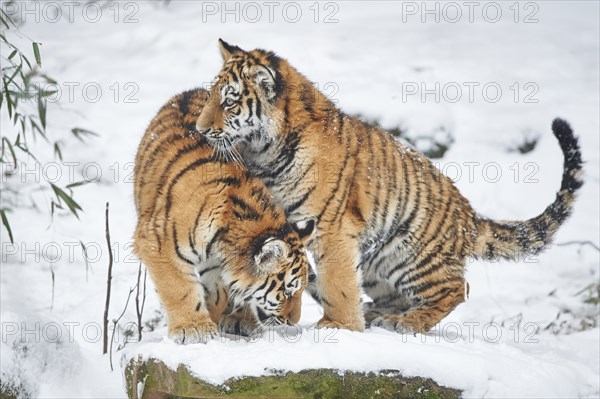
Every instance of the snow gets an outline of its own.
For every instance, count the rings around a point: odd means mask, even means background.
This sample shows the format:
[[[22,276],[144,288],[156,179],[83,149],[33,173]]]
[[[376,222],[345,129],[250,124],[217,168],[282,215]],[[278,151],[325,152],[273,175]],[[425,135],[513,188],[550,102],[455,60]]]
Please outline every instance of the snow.
[[[462,6],[462,19],[456,23],[421,15],[421,2],[350,2],[320,3],[318,24],[311,3],[297,3],[303,14],[297,23],[286,22],[281,13],[283,5],[275,9],[272,23],[264,3],[260,22],[244,22],[255,14],[242,14],[238,24],[232,15],[220,13],[221,3],[172,1],[168,8],[151,2],[122,2],[102,10],[102,17],[93,24],[80,5],[54,22],[28,14],[22,32],[41,43],[44,72],[63,83],[60,103],[49,105],[49,135],[60,138],[64,131],[78,125],[100,134],[86,143],[69,140],[63,152],[67,161],[77,162],[72,169],[60,164],[61,184],[98,176],[97,182],[77,188],[75,197],[85,210],[78,219],[58,213],[52,223],[47,215],[50,193],[35,190],[19,199],[24,206],[11,214],[16,246],[12,246],[2,232],[0,273],[2,337],[1,380],[21,381],[35,397],[124,397],[125,393],[120,364],[135,356],[156,356],[173,367],[184,362],[199,376],[216,384],[241,375],[261,375],[275,369],[296,371],[318,367],[360,371],[399,369],[404,375],[430,377],[441,384],[464,390],[467,397],[597,397],[600,393],[600,354],[598,326],[579,332],[581,320],[598,320],[598,307],[584,303],[587,287],[600,278],[600,254],[589,245],[554,246],[544,253],[521,262],[469,262],[470,298],[428,335],[404,336],[376,328],[359,333],[311,328],[321,315],[320,307],[306,297],[299,329],[268,331],[253,343],[222,337],[205,345],[178,346],[166,338],[164,320],[139,343],[129,343],[118,352],[125,339],[122,329],[116,335],[111,373],[108,355],[102,355],[101,330],[108,258],[104,234],[104,206],[110,201],[111,233],[115,259],[110,321],[121,315],[130,289],[136,284],[138,262],[131,254],[130,244],[136,219],[132,195],[133,161],[137,145],[150,119],[169,97],[193,86],[207,86],[221,66],[216,42],[219,37],[247,49],[258,47],[275,50],[331,96],[347,113],[358,113],[388,128],[403,127],[412,138],[437,133],[443,126],[455,139],[438,166],[450,176],[479,213],[499,219],[525,219],[539,214],[552,200],[560,184],[562,161],[559,146],[549,131],[552,119],[558,115],[569,121],[581,141],[585,163],[585,182],[571,218],[558,232],[556,243],[589,240],[597,246],[600,241],[599,216],[599,6],[597,2],[536,1],[535,24],[522,21],[535,10],[520,3],[519,23],[514,22],[513,2],[501,3],[503,15],[497,23],[487,22],[477,7],[471,24],[466,6]],[[160,317],[160,304],[149,280],[143,321]],[[506,150],[532,133],[540,138],[537,148],[526,155]],[[38,177],[52,172],[45,164],[22,178],[35,189]],[[483,85],[503,90],[498,102],[485,101]],[[136,321],[133,298],[119,325]],[[88,247],[88,266],[80,249],[80,239]],[[439,82],[440,98],[423,92],[435,88]],[[456,87],[463,89],[460,101],[453,101]],[[470,82],[477,82],[472,99],[468,98]],[[336,23],[322,22],[333,11]],[[3,115],[2,132],[10,127]],[[94,90],[99,87],[102,93],[96,102]],[[538,102],[524,102],[527,95]]]

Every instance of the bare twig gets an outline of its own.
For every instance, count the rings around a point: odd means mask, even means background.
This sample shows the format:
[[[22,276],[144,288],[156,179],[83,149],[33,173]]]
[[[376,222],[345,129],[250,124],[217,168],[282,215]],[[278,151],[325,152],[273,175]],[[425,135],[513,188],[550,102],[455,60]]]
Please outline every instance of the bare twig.
[[[143,290],[143,296],[141,308],[141,314],[143,314],[144,309],[145,305],[146,295],[146,287],[147,273],[147,269],[144,270]]]
[[[571,241],[559,243],[554,244],[558,246],[579,245],[580,246],[588,245],[600,252],[600,247],[591,241],[589,240],[585,240],[581,241]]]
[[[132,294],[135,288],[135,287],[131,288],[130,288],[126,303],[122,312],[119,316],[118,318],[113,320],[113,328],[110,345],[110,349],[109,356],[111,371],[113,371],[112,356],[112,350],[114,339],[114,338],[117,328],[118,323],[120,320],[124,315],[126,311]]]
[[[142,300],[140,304],[140,289],[141,275],[142,265],[140,261],[139,265],[137,278],[136,291],[135,304],[136,302],[136,310],[138,329],[138,341],[141,341],[142,337],[142,318],[145,301],[146,295],[146,269],[144,272],[144,279],[143,283]]]
[[[108,315],[110,302],[111,292],[112,269],[113,265],[113,256],[111,246],[111,242],[109,224],[109,204],[107,201],[106,205],[105,216],[105,230],[106,240],[108,248],[109,260],[107,283],[106,299],[104,312],[103,325],[103,354],[106,354],[108,349]],[[111,361],[111,371],[112,369],[112,359]]]

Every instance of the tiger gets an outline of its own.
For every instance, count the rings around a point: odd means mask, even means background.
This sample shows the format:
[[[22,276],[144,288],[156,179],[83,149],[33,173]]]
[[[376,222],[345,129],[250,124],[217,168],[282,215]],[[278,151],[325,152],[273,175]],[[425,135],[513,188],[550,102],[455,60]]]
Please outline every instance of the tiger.
[[[286,61],[273,52],[260,49],[248,51],[219,40],[223,65],[215,80],[208,100],[196,123],[196,129],[208,138],[208,142],[217,148],[224,142],[231,143],[240,154],[249,172],[263,181],[290,221],[312,218],[316,221],[315,232],[306,245],[314,257],[317,273],[309,276],[308,291],[322,304],[323,314],[316,326],[361,331],[368,325],[402,333],[426,333],[466,299],[470,287],[463,276],[468,258],[499,259],[519,259],[547,248],[558,229],[572,212],[576,193],[583,183],[582,159],[578,141],[568,123],[561,119],[553,120],[552,129],[563,152],[564,162],[561,186],[554,200],[540,215],[525,221],[496,221],[479,215],[455,186],[425,155],[396,139],[382,128],[343,113],[305,77]],[[372,301],[363,304],[361,299],[364,292]]]
[[[134,249],[141,261],[146,265],[167,315],[168,336],[177,343],[186,344],[210,341],[219,332],[246,335],[259,332],[264,325],[296,324],[300,317],[302,294],[307,285],[308,264],[303,244],[310,235],[314,221],[304,221],[293,226],[287,222],[284,212],[274,204],[266,187],[259,179],[251,176],[233,160],[234,152],[216,153],[204,137],[195,131],[195,121],[207,102],[208,92],[203,89],[195,89],[176,95],[164,104],[149,125],[140,143],[135,160],[134,177],[134,197],[138,220],[134,236]]]

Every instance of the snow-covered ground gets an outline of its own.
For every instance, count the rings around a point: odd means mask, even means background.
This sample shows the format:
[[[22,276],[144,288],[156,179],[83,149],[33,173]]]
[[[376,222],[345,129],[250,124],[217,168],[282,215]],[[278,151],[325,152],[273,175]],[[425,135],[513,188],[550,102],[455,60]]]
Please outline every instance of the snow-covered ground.
[[[44,3],[28,3],[22,33],[42,44],[43,70],[61,83],[61,101],[50,106],[48,118],[51,137],[78,125],[100,134],[87,143],[65,142],[64,158],[77,164],[61,167],[63,184],[87,178],[100,180],[76,189],[76,199],[85,209],[78,220],[58,213],[51,224],[47,211],[50,194],[34,191],[20,199],[24,207],[11,213],[15,245],[2,232],[1,299],[1,380],[19,381],[36,397],[125,397],[120,364],[122,357],[155,355],[173,366],[182,361],[201,377],[218,384],[233,376],[263,374],[270,369],[297,370],[320,367],[367,371],[395,368],[407,376],[420,375],[465,391],[466,397],[597,397],[600,392],[600,330],[597,326],[581,331],[581,322],[598,322],[598,305],[586,304],[587,287],[600,279],[600,253],[590,245],[554,246],[542,255],[522,262],[470,263],[466,274],[472,291],[469,299],[427,336],[403,336],[375,328],[362,333],[311,329],[322,312],[307,296],[299,329],[270,331],[253,343],[220,338],[206,345],[179,347],[165,337],[164,319],[139,342],[113,354],[114,372],[102,350],[101,330],[108,258],[104,236],[104,203],[110,202],[111,233],[115,259],[110,321],[120,316],[139,269],[130,247],[135,220],[131,178],[136,147],[150,119],[169,97],[189,87],[207,85],[221,66],[216,41],[220,37],[243,48],[271,48],[290,61],[349,113],[359,113],[390,128],[401,126],[413,137],[433,134],[442,127],[451,133],[455,141],[439,164],[481,213],[494,218],[519,219],[537,215],[551,202],[560,183],[562,161],[559,148],[550,131],[551,120],[558,115],[568,120],[581,139],[586,176],[573,216],[559,232],[555,242],[589,241],[599,246],[599,36],[599,2],[554,1],[482,3],[358,2],[237,3],[172,1],[167,8],[152,2],[123,1],[98,10],[93,6],[63,4],[61,15]],[[158,299],[149,280],[143,321],[160,317]],[[34,187],[36,178],[55,173],[51,162],[16,176]],[[525,154],[506,150],[530,135],[541,137],[535,151]],[[135,322],[135,307],[132,298],[119,325]],[[113,352],[124,342],[123,331],[117,332]],[[87,266],[79,241],[87,245]],[[10,128],[3,113],[2,132]]]

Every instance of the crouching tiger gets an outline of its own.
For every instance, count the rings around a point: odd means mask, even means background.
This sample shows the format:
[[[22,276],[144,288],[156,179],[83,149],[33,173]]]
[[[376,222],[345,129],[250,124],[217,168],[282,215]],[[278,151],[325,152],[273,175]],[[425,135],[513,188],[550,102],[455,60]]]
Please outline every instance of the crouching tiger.
[[[213,87],[210,98],[197,120],[197,129],[206,135],[210,144],[233,143],[239,150],[249,171],[264,181],[278,204],[284,209],[289,220],[317,219],[316,233],[306,246],[314,253],[318,274],[313,292],[323,305],[324,315],[318,326],[364,330],[365,323],[403,332],[426,332],[464,300],[467,289],[464,273],[467,256],[510,259],[538,252],[547,246],[571,212],[576,192],[582,185],[582,161],[578,143],[567,123],[557,118],[551,127],[563,152],[564,165],[561,186],[554,201],[540,215],[525,221],[495,221],[477,215],[449,178],[445,176],[422,154],[403,145],[382,129],[366,125],[358,119],[346,115],[283,58],[264,50],[246,51],[221,41],[221,51],[224,63]],[[361,287],[373,300],[363,311],[361,304]]]
[[[306,221],[298,232],[286,221],[284,213],[274,205],[266,188],[260,180],[246,176],[246,172],[231,162],[232,153],[215,153],[202,135],[195,133],[195,122],[208,98],[208,91],[197,89],[175,96],[165,104],[151,122],[139,146],[135,163],[135,202],[139,220],[135,233],[135,251],[148,269],[167,314],[169,336],[178,343],[206,342],[216,334],[219,326],[224,332],[248,335],[262,325],[296,323],[300,317],[301,295],[307,284],[308,265],[302,241],[310,236],[314,222]]]

